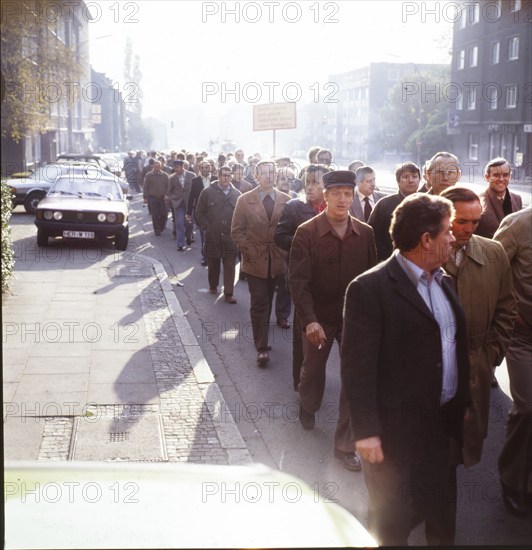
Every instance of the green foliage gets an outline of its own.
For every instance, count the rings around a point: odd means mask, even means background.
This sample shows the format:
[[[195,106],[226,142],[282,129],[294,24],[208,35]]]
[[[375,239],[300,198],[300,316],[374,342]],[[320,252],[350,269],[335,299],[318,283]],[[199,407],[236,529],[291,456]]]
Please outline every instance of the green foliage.
[[[420,148],[419,155],[421,161],[431,157],[436,151],[449,149],[451,145],[450,136],[447,135],[447,113],[449,105],[446,97],[442,90],[444,83],[448,81],[448,73],[416,73],[406,77],[395,85],[390,92],[387,103],[380,113],[384,124],[384,140],[386,149],[396,149],[409,154],[413,160],[418,157],[418,147]]]
[[[8,289],[8,284],[13,272],[14,264],[14,254],[12,242],[11,231],[9,224],[12,211],[12,195],[10,187],[2,179],[1,186],[1,277],[2,293]]]
[[[1,40],[1,69],[5,78],[6,94],[1,108],[2,122],[1,134],[18,142],[25,136],[33,133],[46,131],[52,119],[50,93],[66,82],[75,82],[79,77],[79,67],[75,52],[58,37],[60,23],[50,23],[37,2],[24,1],[17,3],[17,10],[10,16],[3,16],[0,26]]]

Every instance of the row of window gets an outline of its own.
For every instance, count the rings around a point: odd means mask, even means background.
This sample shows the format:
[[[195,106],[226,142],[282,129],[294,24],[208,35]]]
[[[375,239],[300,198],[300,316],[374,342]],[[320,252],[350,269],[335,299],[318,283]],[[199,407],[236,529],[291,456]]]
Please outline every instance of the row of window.
[[[508,38],[508,44],[507,61],[513,61],[519,59],[519,35]],[[467,65],[469,68],[478,66],[478,46],[473,46],[467,49]],[[491,43],[490,52],[490,64],[498,64],[500,61],[500,41],[495,41]],[[456,65],[457,70],[463,70],[466,66],[466,49],[462,49],[457,52]]]
[[[458,20],[458,29],[464,29],[469,25],[473,25],[479,23],[481,15],[481,6],[480,2],[467,2],[461,9]],[[502,14],[503,3],[502,0],[487,2],[482,4],[482,15],[485,20],[489,22],[493,22],[500,18]],[[521,11],[521,0],[511,0],[508,2],[505,0],[504,5],[507,6],[510,13]]]
[[[503,95],[505,100],[504,108],[512,109],[517,107],[518,95],[518,84],[513,84],[505,86],[504,94],[501,87],[497,85],[489,85],[483,92],[483,98],[487,100],[489,106],[489,110],[497,110],[499,103]],[[471,86],[468,90],[460,94],[456,99],[455,110],[461,110],[474,110],[476,109],[477,101],[477,88]]]

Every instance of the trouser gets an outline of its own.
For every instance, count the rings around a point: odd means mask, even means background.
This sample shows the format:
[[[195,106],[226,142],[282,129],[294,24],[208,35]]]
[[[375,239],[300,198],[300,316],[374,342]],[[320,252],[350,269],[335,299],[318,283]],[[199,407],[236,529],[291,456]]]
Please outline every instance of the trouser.
[[[304,358],[303,353],[303,338],[307,338],[304,334],[304,327],[301,327],[301,323],[296,309],[294,309],[293,324],[292,358],[292,369],[294,390],[298,391],[300,380],[300,374]]]
[[[519,493],[524,497],[526,493],[532,493],[532,334],[516,335],[506,354],[506,360],[509,377],[511,394],[514,402],[508,418],[506,439],[498,461],[498,466],[501,482],[506,488]]]
[[[292,304],[291,296],[286,284],[286,279],[285,275],[277,277],[276,292],[275,311],[277,320],[282,319],[286,319],[290,316],[291,310],[291,302]]]
[[[394,452],[386,448],[386,435],[383,439],[384,462],[372,464],[363,460],[364,478],[369,497],[368,504],[368,528],[382,546],[406,546],[413,525],[415,515],[425,520],[425,532],[428,545],[453,545],[454,539],[455,507],[452,506],[449,460],[449,436],[444,427],[444,422],[437,422],[429,435],[430,441],[426,440],[423,456],[416,456],[416,463],[411,459],[394,456]]]
[[[177,239],[177,247],[182,249],[185,245],[185,216],[186,212],[185,205],[183,202],[176,207],[172,207],[173,218],[174,224],[174,229]]]
[[[223,258],[215,257],[207,257],[208,277],[209,288],[217,288],[219,282],[221,265],[223,262],[223,276],[224,292],[225,296],[233,294],[235,273],[236,257],[236,253],[234,254],[226,254]]]
[[[156,235],[160,234],[164,228],[166,224],[166,220],[168,216],[167,206],[164,198],[149,197],[149,204],[150,210],[152,217],[153,228]]]
[[[315,413],[320,409],[325,388],[326,376],[326,364],[335,339],[341,345],[342,328],[341,324],[334,324],[320,323],[326,335],[326,340],[321,349],[310,342],[304,333],[302,333],[303,359],[299,389],[301,408],[310,413]],[[325,412],[325,420],[333,421],[338,410],[338,417],[335,435],[335,449],[346,452],[355,452],[355,440],[351,428],[348,401],[342,384],[340,392],[338,409],[335,404],[327,404]]]
[[[262,278],[247,274],[247,279],[250,296],[250,315],[255,346],[258,351],[267,351],[268,345],[269,324],[276,282],[276,279],[270,276]]]

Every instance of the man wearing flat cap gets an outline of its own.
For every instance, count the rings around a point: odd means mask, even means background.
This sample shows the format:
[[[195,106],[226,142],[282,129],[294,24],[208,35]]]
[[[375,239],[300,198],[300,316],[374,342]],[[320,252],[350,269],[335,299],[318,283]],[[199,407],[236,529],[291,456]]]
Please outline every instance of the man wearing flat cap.
[[[333,171],[323,175],[326,210],[298,227],[292,243],[289,261],[289,282],[293,300],[303,331],[303,351],[304,357],[299,386],[300,400],[299,418],[304,429],[311,430],[314,426],[316,413],[320,408],[324,392],[326,363],[335,338],[340,345],[342,334],[342,317],[345,291],[352,279],[374,266],[377,261],[375,242],[372,228],[351,216],[349,210],[353,202],[356,177],[352,171]],[[350,424],[347,398],[342,387],[339,400],[339,416],[335,436],[335,455],[348,470],[357,471],[361,469],[360,461],[355,452],[355,442]]]

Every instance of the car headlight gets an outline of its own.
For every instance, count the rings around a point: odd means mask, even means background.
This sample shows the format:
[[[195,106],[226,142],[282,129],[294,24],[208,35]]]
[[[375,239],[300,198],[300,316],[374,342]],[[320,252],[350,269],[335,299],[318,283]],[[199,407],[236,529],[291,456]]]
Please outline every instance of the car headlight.
[[[107,219],[110,223],[114,223],[115,222],[117,218],[116,214],[112,213],[111,213],[107,215]]]
[[[97,216],[98,221],[101,222],[105,222],[107,218],[106,214],[104,213],[99,213]]]
[[[53,217],[53,212],[51,211],[45,211],[44,214],[44,218],[47,220],[51,220]]]
[[[56,211],[54,212],[53,213],[53,218],[58,221],[59,220],[61,220],[63,216],[63,213],[60,211]]]

